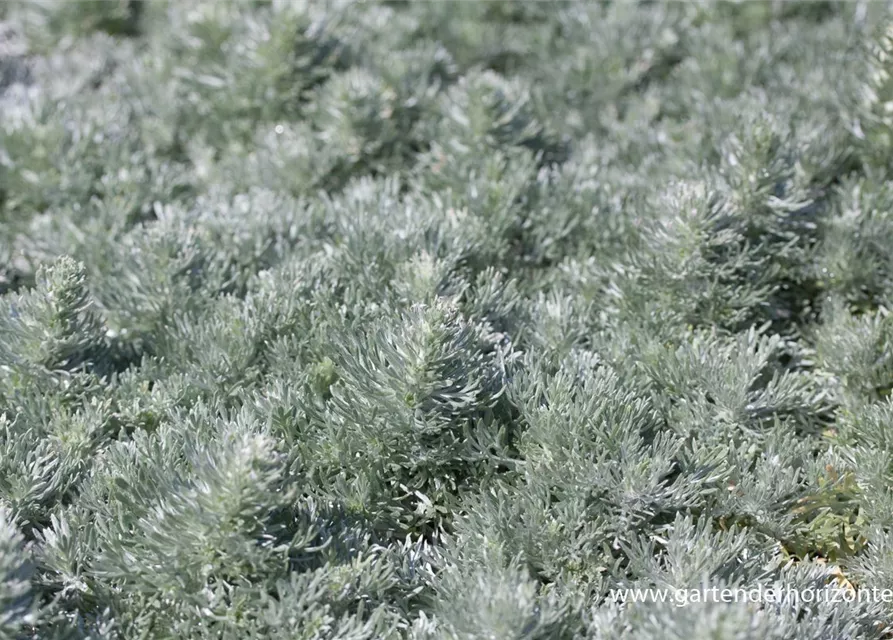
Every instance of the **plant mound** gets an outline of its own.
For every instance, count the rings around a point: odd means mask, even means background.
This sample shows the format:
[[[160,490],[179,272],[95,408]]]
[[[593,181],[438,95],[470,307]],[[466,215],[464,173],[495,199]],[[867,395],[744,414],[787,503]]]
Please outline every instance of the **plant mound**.
[[[0,638],[639,639],[885,638],[893,631],[893,14],[881,2],[393,2],[72,0],[6,3],[0,6]],[[825,601],[622,601],[625,591],[759,588],[838,595]]]

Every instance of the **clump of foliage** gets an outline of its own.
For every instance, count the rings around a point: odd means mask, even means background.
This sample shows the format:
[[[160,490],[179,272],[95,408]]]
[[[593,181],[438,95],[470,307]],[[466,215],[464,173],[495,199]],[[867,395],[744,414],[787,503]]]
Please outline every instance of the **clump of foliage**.
[[[883,2],[314,2],[230,0],[40,2],[0,5],[0,638],[443,638],[886,638],[893,632],[893,603],[620,603],[613,589],[771,586],[800,590],[841,582],[862,589],[893,589],[893,14]]]

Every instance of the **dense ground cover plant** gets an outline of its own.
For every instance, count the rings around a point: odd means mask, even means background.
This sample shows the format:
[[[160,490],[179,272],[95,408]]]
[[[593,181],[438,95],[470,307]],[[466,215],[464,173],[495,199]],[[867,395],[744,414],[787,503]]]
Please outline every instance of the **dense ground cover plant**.
[[[883,2],[322,2],[226,0],[38,2],[0,4],[0,638],[884,638],[893,634],[892,603],[617,603],[611,589],[769,585],[801,590],[841,582],[855,588],[893,590],[893,14]]]

